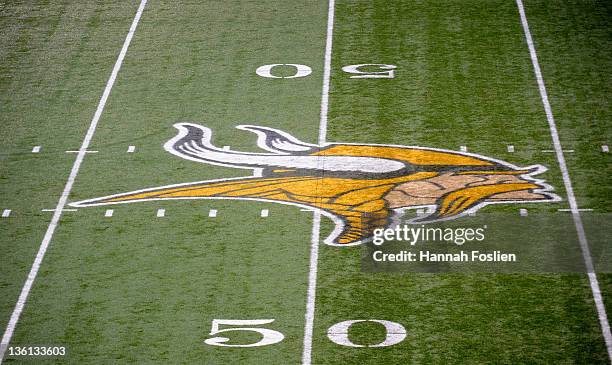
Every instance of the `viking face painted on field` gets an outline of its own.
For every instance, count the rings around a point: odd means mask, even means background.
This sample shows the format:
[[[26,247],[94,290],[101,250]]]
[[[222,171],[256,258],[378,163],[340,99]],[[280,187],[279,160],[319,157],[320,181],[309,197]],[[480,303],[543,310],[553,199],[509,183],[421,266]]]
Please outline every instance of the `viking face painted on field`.
[[[476,210],[488,204],[503,203],[558,201],[558,197],[550,192],[552,187],[533,177],[547,169],[539,165],[522,168],[500,161],[472,154],[416,147],[352,144],[332,144],[321,146],[305,143],[282,131],[270,128],[244,125],[237,128],[255,133],[258,137],[257,145],[269,153],[248,153],[221,149],[211,144],[211,130],[198,124],[180,123],[175,125],[180,133],[163,146],[167,151],[182,158],[198,162],[254,170],[257,176],[206,181],[166,186],[88,200],[70,204],[78,207],[136,202],[150,200],[183,199],[244,199],[268,201],[302,206],[317,209],[336,223],[335,231],[324,241],[329,244],[349,245],[363,242],[371,238],[374,229],[388,227],[394,224],[405,209],[424,207],[433,208],[433,213],[412,220],[412,222],[424,223],[455,218]]]

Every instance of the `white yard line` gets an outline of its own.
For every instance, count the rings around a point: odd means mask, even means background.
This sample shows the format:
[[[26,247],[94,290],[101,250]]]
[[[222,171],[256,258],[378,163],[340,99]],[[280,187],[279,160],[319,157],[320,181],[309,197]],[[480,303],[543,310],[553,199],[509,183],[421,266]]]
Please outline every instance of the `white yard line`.
[[[567,194],[571,212],[578,236],[583,258],[588,274],[591,289],[603,335],[607,349],[610,361],[612,362],[612,336],[599,285],[594,269],[589,246],[576,200],[559,137],[556,124],[549,101],[544,81],[539,64],[535,48],[529,27],[522,0],[516,0],[521,20],[529,50],[541,97],[545,111],[559,166],[561,170],[565,188]]]
[[[3,336],[0,345],[0,364],[2,363],[7,348],[10,342],[16,326],[25,305],[31,289],[58,224],[77,175],[91,141],[104,108],[121,66],[146,4],[148,0],[141,0],[140,5],[137,11],[118,57],[115,63],[85,137],[82,143],[63,191],[57,204],[53,216],[44,236],[33,264],[22,289]]]
[[[321,215],[320,211],[315,211],[313,217],[313,225],[311,237],[311,244],[310,257],[307,302],[305,318],[302,361],[302,365],[310,365],[312,360],[312,340],[314,323],[318,262],[320,239],[320,229]],[[322,92],[320,112],[320,118],[318,144],[323,146],[326,142],[328,115],[329,93],[330,80],[334,17],[335,0],[329,0],[328,9],[327,27]]]

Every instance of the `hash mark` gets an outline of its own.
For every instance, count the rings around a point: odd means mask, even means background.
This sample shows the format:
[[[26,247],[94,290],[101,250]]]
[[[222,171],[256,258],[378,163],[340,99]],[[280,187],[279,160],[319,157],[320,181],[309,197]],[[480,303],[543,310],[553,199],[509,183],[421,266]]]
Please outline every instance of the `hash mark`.
[[[10,216],[11,212],[11,210],[9,209],[4,209],[2,213],[2,218],[8,218]]]
[[[213,218],[217,216],[217,210],[213,209],[210,209],[209,212],[208,216]]]
[[[32,153],[39,153],[41,148],[41,146],[34,146],[32,150]]]
[[[131,153],[135,152],[135,146],[131,145],[128,148],[127,153]]]
[[[527,209],[522,208],[518,210],[520,211],[519,212],[520,216],[524,216],[522,217],[528,216],[528,212]]]
[[[515,151],[514,145],[508,145],[507,147],[507,151],[511,153]]]
[[[269,210],[267,209],[262,209],[261,212],[261,217],[268,217],[269,213]]]
[[[157,212],[157,217],[165,217],[165,209],[158,209]]]
[[[113,215],[113,211],[114,213],[113,209],[108,209],[105,211],[105,215],[103,216],[108,217],[112,217]]]
[[[608,145],[603,145],[601,146],[602,152],[608,153],[609,152],[609,148]]]
[[[553,150],[543,150],[540,152],[547,153],[554,153],[557,151]],[[563,153],[573,153],[576,151],[572,150],[562,150]]]

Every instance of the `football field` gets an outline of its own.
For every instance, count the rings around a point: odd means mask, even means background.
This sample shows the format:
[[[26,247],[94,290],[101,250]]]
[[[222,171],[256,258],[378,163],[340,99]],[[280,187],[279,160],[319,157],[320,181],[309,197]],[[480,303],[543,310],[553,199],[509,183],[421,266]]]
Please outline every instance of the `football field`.
[[[607,364],[612,363],[612,337],[608,321],[612,307],[611,230],[612,178],[612,3],[604,0],[268,1],[55,1],[0,2],[0,325],[2,332],[0,363],[117,364]],[[366,270],[363,257],[375,231],[404,223],[469,222],[497,215],[489,231],[506,231],[517,250],[529,250],[532,262],[556,262],[553,248],[568,252],[573,269],[462,270],[452,265],[421,271]]]

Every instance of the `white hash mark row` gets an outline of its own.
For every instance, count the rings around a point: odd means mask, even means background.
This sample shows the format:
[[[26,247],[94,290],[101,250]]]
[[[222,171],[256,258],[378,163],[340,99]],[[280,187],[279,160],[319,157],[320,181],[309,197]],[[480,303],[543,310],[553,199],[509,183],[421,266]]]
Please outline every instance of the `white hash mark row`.
[[[427,208],[427,210],[419,207],[416,211],[416,216],[424,216],[432,213],[436,210],[433,208]],[[1,218],[6,218],[10,217],[12,210],[10,209],[4,209],[1,214]],[[166,210],[161,208],[157,210],[156,217],[165,217]],[[107,209],[104,214],[104,217],[113,217],[114,213],[114,209]],[[217,216],[218,211],[215,209],[209,209],[208,216],[213,218]],[[269,216],[269,209],[262,209],[260,212],[260,216],[264,218]],[[522,216],[528,216],[528,210],[524,208],[519,209],[519,214]],[[587,212],[591,212],[594,210],[590,208],[580,208],[576,211]],[[571,209],[561,208],[556,211],[563,212],[571,212]],[[56,209],[43,209],[40,211],[47,212],[54,212]],[[78,211],[77,209],[63,209],[63,211],[73,212]],[[313,209],[300,209],[301,211],[310,212],[316,211]],[[468,216],[476,216],[476,212],[468,212]]]
[[[42,146],[34,146],[31,151],[33,153],[40,153],[42,148]],[[130,153],[134,153],[137,147],[133,145],[129,145],[127,151],[125,152]],[[86,153],[97,153],[100,151],[96,150],[87,150],[83,152]],[[77,150],[67,150],[66,153],[78,153],[81,151]],[[226,148],[227,146],[229,150],[229,148],[227,145]]]
[[[136,150],[136,146],[130,144],[126,152],[129,153],[134,153]],[[609,153],[609,145],[601,145],[600,147],[602,152]],[[515,152],[515,145],[507,145],[507,152],[511,153]],[[42,147],[40,146],[33,146],[31,153],[39,153]],[[463,145],[459,147],[461,152],[468,152],[468,147]],[[547,149],[545,150],[541,150],[541,152],[546,153],[554,153],[554,150]],[[224,146],[221,148],[225,151],[229,151],[231,146]],[[87,153],[97,153],[100,151],[94,150],[91,150],[83,152]],[[568,153],[574,153],[576,150],[563,150],[563,152]],[[65,153],[78,153],[78,150],[69,150]]]

